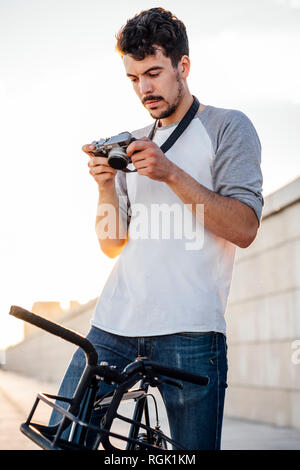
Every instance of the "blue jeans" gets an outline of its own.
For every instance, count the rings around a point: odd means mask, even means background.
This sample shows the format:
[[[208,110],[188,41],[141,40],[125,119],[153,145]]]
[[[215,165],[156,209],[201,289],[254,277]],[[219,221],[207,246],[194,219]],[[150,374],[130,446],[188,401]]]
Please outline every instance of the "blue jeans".
[[[122,370],[126,365],[135,360],[138,355],[146,356],[151,360],[168,366],[181,368],[192,373],[207,375],[210,379],[209,385],[205,386],[196,385],[183,381],[183,390],[168,384],[159,385],[159,390],[166,408],[171,433],[171,437],[186,449],[193,450],[219,450],[221,445],[221,434],[227,374],[227,351],[226,338],[223,334],[214,332],[200,333],[183,333],[151,337],[124,337],[106,332],[93,326],[86,337],[92,342],[98,353],[99,362],[106,361],[111,365],[115,365]],[[85,356],[80,348],[75,353],[65,375],[59,390],[59,395],[72,397],[85,366]],[[100,382],[98,394],[102,396],[112,390],[113,386]],[[55,424],[61,419],[61,415],[54,411],[50,420],[50,424]],[[92,422],[99,424],[99,416],[94,415]]]

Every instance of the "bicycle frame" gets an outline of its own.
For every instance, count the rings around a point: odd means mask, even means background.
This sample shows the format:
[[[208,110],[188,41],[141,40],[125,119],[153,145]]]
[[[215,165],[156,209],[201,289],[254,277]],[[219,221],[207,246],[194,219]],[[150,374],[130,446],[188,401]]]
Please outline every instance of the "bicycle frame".
[[[21,431],[41,447],[46,450],[59,450],[63,449],[76,450],[83,450],[88,448],[85,445],[85,439],[88,431],[94,431],[97,436],[94,445],[88,450],[97,450],[102,443],[104,450],[117,451],[121,449],[111,444],[110,437],[114,438],[127,442],[125,450],[140,450],[157,448],[158,446],[139,439],[138,434],[140,429],[145,430],[151,443],[151,435],[154,434],[165,442],[168,442],[177,448],[182,449],[180,445],[164,434],[157,428],[151,428],[147,400],[148,383],[142,381],[140,388],[128,391],[128,384],[122,384],[118,386],[109,399],[104,399],[104,403],[108,408],[99,427],[91,424],[90,421],[96,396],[97,384],[93,376],[90,385],[86,388],[85,393],[81,401],[81,407],[77,416],[73,415],[70,411],[51,401],[52,400],[66,401],[72,404],[72,399],[55,395],[39,393],[30,412],[26,422],[21,425]],[[55,426],[46,426],[32,421],[35,412],[40,400],[60,413],[63,417],[59,424]],[[132,420],[118,413],[118,407],[124,399],[124,394],[126,400],[131,399],[137,400]],[[117,418],[125,421],[130,424],[129,436],[125,436],[111,431],[112,423]],[[70,426],[71,426],[68,440],[63,440],[60,434]],[[145,425],[141,422],[143,413],[145,413]],[[163,448],[167,449],[167,445]],[[76,392],[74,396],[76,399]]]

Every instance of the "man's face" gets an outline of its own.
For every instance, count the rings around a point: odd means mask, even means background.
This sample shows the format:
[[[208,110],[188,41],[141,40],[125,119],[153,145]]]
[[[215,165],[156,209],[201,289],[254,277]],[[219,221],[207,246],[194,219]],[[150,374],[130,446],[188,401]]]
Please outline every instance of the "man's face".
[[[157,49],[155,55],[148,56],[144,59],[139,61],[128,55],[124,56],[123,61],[127,75],[132,82],[135,91],[142,103],[146,108],[154,119],[163,119],[172,115],[176,110],[182,98],[182,82],[178,67],[174,69],[170,58],[166,57],[160,49]]]

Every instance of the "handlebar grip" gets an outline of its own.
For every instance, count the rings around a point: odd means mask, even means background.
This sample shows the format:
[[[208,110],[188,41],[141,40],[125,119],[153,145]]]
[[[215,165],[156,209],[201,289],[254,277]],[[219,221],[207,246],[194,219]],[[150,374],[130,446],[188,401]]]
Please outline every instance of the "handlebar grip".
[[[94,347],[91,342],[84,337],[73,331],[69,329],[65,328],[58,324],[50,321],[31,312],[23,308],[16,306],[11,306],[9,314],[17,318],[27,322],[36,326],[67,341],[80,347],[85,352],[88,365],[96,365],[98,360],[98,355]]]
[[[204,385],[202,386],[208,385],[209,381],[209,377],[202,375],[195,374],[187,372],[181,369],[166,366],[150,361],[144,360],[143,362],[145,367],[152,368],[153,371],[165,376],[173,378],[179,380],[187,381],[199,385]]]

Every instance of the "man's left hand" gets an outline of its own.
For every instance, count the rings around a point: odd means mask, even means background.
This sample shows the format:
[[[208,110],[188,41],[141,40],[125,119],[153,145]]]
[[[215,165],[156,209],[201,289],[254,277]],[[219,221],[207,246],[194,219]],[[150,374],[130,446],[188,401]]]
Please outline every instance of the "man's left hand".
[[[155,180],[166,182],[168,182],[176,167],[164,154],[160,148],[152,141],[146,137],[140,139],[133,142],[128,146],[127,151],[128,156],[130,156],[133,164],[140,175],[143,175]]]

